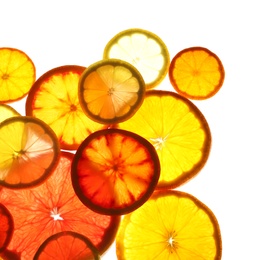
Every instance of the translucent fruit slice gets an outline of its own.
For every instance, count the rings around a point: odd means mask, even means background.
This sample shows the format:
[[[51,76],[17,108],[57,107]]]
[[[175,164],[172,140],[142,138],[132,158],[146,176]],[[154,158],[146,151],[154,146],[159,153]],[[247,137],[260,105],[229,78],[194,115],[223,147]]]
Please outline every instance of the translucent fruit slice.
[[[0,103],[11,102],[23,98],[29,91],[36,78],[36,71],[35,66],[33,62],[27,54],[20,50],[13,48],[4,47],[0,49],[0,90],[1,88],[0,95]]]
[[[14,225],[13,218],[11,214],[7,208],[1,203],[0,204],[0,253],[5,250],[9,243],[10,243],[13,233],[14,229]],[[0,255],[0,259],[1,257],[1,253]]]
[[[104,50],[103,57],[106,59],[111,58],[115,58],[127,61],[128,62],[136,67],[142,75],[146,84],[146,88],[149,89],[156,87],[165,77],[167,74],[170,62],[170,58],[169,53],[167,47],[160,37],[153,33],[149,31],[137,28],[133,28],[131,29],[125,30],[115,35],[107,44]]]
[[[131,132],[118,129],[108,129],[95,132],[86,139],[77,150],[72,166],[72,181],[75,191],[79,198],[86,206],[95,211],[103,214],[114,215],[119,215],[126,214],[139,207],[150,197],[154,190],[158,181],[160,172],[160,166],[157,154],[153,146],[145,139]]]
[[[119,260],[133,260],[140,256],[140,259],[154,259],[159,260],[170,259],[217,260],[221,259],[222,251],[222,244],[219,224],[214,214],[207,206],[197,199],[189,194],[175,190],[156,191],[153,195],[146,203],[132,213],[125,215],[121,223],[116,239],[116,252]]]
[[[43,243],[39,248],[34,257],[33,260],[56,260],[54,259],[63,260],[99,260],[100,258],[98,251],[88,238],[78,233],[70,231],[65,231],[57,233],[46,239]]]
[[[4,120],[0,125],[0,186],[17,189],[22,188],[29,188],[40,184],[48,178],[58,163],[60,149],[58,140],[55,134],[47,124],[40,120],[35,118],[23,116],[16,116]]]
[[[34,255],[43,242],[52,235],[65,231],[71,231],[79,233],[87,237],[98,250],[101,256],[113,242],[119,225],[120,218],[117,216],[109,216],[96,213],[83,205],[74,192],[71,181],[71,165],[74,155],[73,153],[61,152],[60,160],[56,168],[50,177],[42,184],[31,189],[16,190],[3,188],[0,194],[0,200],[9,210],[13,216],[14,220],[14,233],[12,239],[7,248],[9,253],[15,255],[20,256],[20,260],[26,260],[33,259]]]
[[[149,90],[146,94],[143,104],[134,116],[128,120],[119,124],[119,128],[135,132],[152,143],[156,149],[160,160],[161,168],[160,178],[157,187],[159,189],[177,187],[190,179],[197,174],[204,165],[208,158],[211,144],[211,133],[207,122],[205,118],[198,108],[190,101],[174,92],[155,90]]]
[[[172,60],[170,64],[169,71],[169,78],[171,83],[176,91],[180,94],[190,99],[201,100],[209,98],[215,95],[223,85],[225,74],[223,65],[218,56],[209,50],[205,48],[201,47],[192,47],[183,50],[176,54]]]
[[[20,114],[12,107],[6,104],[0,104],[0,123],[6,119],[12,117],[16,116],[20,116]]]
[[[76,150],[81,142],[92,132],[103,128],[104,126],[89,119],[82,110],[78,98],[78,84],[80,76],[85,69],[85,67],[74,65],[64,65],[66,66],[57,67],[43,74],[33,85],[26,100],[26,115],[35,117],[40,119],[47,123],[54,131],[58,137],[61,149]]]
[[[145,84],[143,78],[136,68],[127,62],[115,59],[108,59],[99,61],[89,66],[83,73],[80,79],[79,88],[79,100],[84,112],[93,120],[103,124],[114,124],[128,119],[135,113],[143,102],[145,91]]]

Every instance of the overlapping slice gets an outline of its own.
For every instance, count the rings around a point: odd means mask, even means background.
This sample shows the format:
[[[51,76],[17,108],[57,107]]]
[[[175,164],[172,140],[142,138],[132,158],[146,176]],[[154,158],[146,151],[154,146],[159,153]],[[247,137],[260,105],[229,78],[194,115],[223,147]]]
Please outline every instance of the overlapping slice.
[[[170,58],[169,53],[167,47],[160,37],[153,33],[149,31],[137,28],[134,28],[122,31],[117,34],[109,41],[105,47],[103,57],[106,59],[111,58],[115,58],[127,61],[138,69],[142,75],[146,84],[146,88],[149,89],[156,87],[165,77],[167,74],[170,62]]]
[[[78,84],[80,76],[85,69],[85,67],[74,65],[64,65],[66,66],[57,67],[43,74],[34,84],[30,91],[26,101],[26,115],[36,117],[47,123],[55,132],[58,138],[62,149],[73,150],[77,149],[80,144],[90,133],[103,128],[104,126],[89,119],[82,110],[78,98]]]
[[[58,140],[55,134],[49,126],[39,119],[25,116],[16,116],[4,120],[0,125],[0,186],[17,189],[33,187],[40,184],[48,178],[58,163],[60,149]]]
[[[173,92],[154,90],[149,90],[146,94],[143,104],[134,116],[128,120],[119,124],[119,128],[135,132],[152,143],[156,149],[160,160],[161,168],[161,173],[157,188],[171,188],[179,186],[196,175],[205,164],[209,155],[211,143],[211,133],[207,122],[205,118],[198,108],[191,102],[187,99]]]
[[[176,54],[170,64],[169,73],[169,78],[171,83],[177,92],[182,95],[190,99],[201,100],[206,99],[211,97],[217,93],[221,87],[224,81],[225,73],[223,65],[218,56],[206,48],[202,47],[192,47],[183,50]]]
[[[116,59],[105,59],[97,62],[89,66],[84,72],[81,77],[79,85],[79,100],[82,107],[87,116],[88,116],[93,120],[103,124],[115,124],[126,120],[132,116],[138,109],[143,102],[145,90],[145,83],[141,75],[137,69],[127,62]]]
[[[204,204],[196,198],[189,194],[175,190],[156,191],[153,195],[146,203],[132,213],[125,215],[121,223],[116,239],[116,252],[119,260],[132,260],[137,259],[139,255],[141,260],[150,259],[162,260],[166,259],[217,260],[221,259],[222,244],[219,224],[213,212]]]
[[[146,140],[140,136],[128,131],[117,129],[108,129],[95,132],[88,137],[81,145],[77,151],[72,166],[72,178],[73,186],[78,197],[86,206],[95,211],[103,214],[114,215],[119,215],[126,214],[134,210],[143,204],[151,195],[155,188],[159,178],[160,170],[160,163],[156,152],[153,146]]]
[[[39,248],[34,257],[33,260],[53,260],[57,259],[58,260],[99,260],[100,258],[98,251],[88,238],[78,233],[70,231],[63,231],[65,232],[60,232],[53,235],[46,239],[43,243]]]
[[[6,104],[0,104],[0,123],[6,119],[12,117],[16,116],[20,116],[20,114],[12,107]]]
[[[33,62],[27,54],[20,50],[14,48],[2,47],[0,50],[0,103],[12,102],[13,101],[18,100],[24,97],[29,91],[36,78],[36,71],[35,66]]]
[[[43,242],[49,237],[54,234],[65,231],[72,231],[81,234],[86,237],[91,241],[101,254],[111,245],[115,237],[118,226],[120,220],[118,216],[107,216],[96,213],[83,205],[74,192],[71,181],[71,165],[74,153],[61,152],[61,156],[56,169],[47,181],[37,187],[31,189],[15,190],[3,188],[0,194],[0,200],[9,210],[13,216],[14,220],[14,233],[12,239],[7,248],[5,255],[12,253],[21,257],[20,260],[26,260],[33,259],[34,255]]]
[[[13,234],[14,229],[14,225],[13,218],[11,214],[7,208],[1,203],[0,204],[0,254],[4,249],[5,250],[6,248],[10,242]],[[0,255],[0,259],[1,257],[1,253]]]

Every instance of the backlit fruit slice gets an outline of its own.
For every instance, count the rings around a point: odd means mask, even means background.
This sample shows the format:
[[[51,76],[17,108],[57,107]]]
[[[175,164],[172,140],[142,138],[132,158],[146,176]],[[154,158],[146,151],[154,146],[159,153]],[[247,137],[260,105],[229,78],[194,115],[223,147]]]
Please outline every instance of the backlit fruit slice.
[[[160,173],[160,163],[156,152],[153,146],[145,139],[131,132],[118,129],[107,129],[98,131],[90,135],[81,145],[77,151],[72,166],[72,182],[76,193],[80,200],[88,207],[93,210],[102,214],[113,215],[119,215],[126,214],[139,207],[150,197],[154,190],[158,181]]]
[[[60,232],[53,235],[44,241],[42,245],[40,246],[33,259],[34,260],[56,260],[54,259],[61,260],[99,260],[100,258],[98,251],[88,238],[78,233],[70,231],[63,231],[65,232]]]
[[[7,208],[1,203],[0,204],[0,252],[1,252],[6,249],[6,248],[10,242],[11,239],[13,234],[14,229],[14,225],[13,218],[11,214]],[[1,254],[0,257],[1,259]]]
[[[208,124],[200,110],[190,101],[174,92],[155,90],[151,90],[146,93],[144,102],[138,111],[131,119],[119,124],[119,128],[135,132],[152,143],[156,149],[160,160],[161,168],[160,178],[157,187],[158,189],[167,188],[173,188],[182,184],[190,179],[197,174],[204,165],[208,158],[211,144],[211,135]]]
[[[159,260],[170,259],[217,260],[221,259],[222,251],[222,244],[219,224],[215,216],[211,210],[199,200],[189,194],[175,190],[166,190],[153,193],[155,194],[141,207],[129,214],[124,216],[119,229],[116,239],[116,251],[118,260],[133,260],[140,256],[140,259],[154,259]]]
[[[4,47],[5,48],[0,48],[0,90],[1,88],[0,95],[0,103],[5,102],[11,102],[23,98],[29,91],[36,78],[36,71],[35,66],[33,62],[27,54],[22,51],[17,49]]]
[[[27,260],[32,259],[37,250],[46,239],[52,235],[64,231],[71,231],[79,233],[87,237],[94,245],[98,250],[100,254],[103,254],[113,242],[119,225],[120,218],[117,216],[109,216],[96,213],[83,205],[74,192],[71,181],[71,165],[74,155],[73,153],[61,152],[61,156],[56,169],[47,181],[37,187],[30,189],[16,190],[3,188],[0,194],[0,200],[9,210],[13,216],[14,220],[14,233],[12,239],[7,248],[9,251],[21,256],[20,260]]]
[[[20,114],[12,107],[6,104],[0,104],[0,123],[6,119],[12,117],[16,116],[20,116]]]
[[[104,126],[89,119],[82,110],[78,98],[78,84],[80,76],[85,69],[85,67],[74,65],[66,65],[64,66],[58,67],[51,70],[42,75],[34,84],[29,93],[26,102],[26,115],[36,117],[47,123],[55,132],[58,138],[62,149],[72,150],[76,150],[81,142],[92,132],[103,128]]]
[[[199,100],[203,100],[211,97],[215,95],[223,85],[225,74],[223,65],[218,56],[209,50],[205,48],[201,47],[192,47],[183,50],[176,54],[170,64],[169,73],[169,78],[171,83],[176,91],[180,94],[190,99]]]
[[[0,125],[0,185],[5,187],[17,189],[33,187],[40,184],[48,178],[57,164],[60,152],[58,139],[55,134],[47,124],[40,120],[35,118],[23,116],[16,116],[4,120]]]
[[[135,67],[124,61],[113,59],[99,61],[89,66],[83,73],[80,79],[79,88],[79,100],[82,107],[87,116],[96,121],[103,124],[114,124],[128,119],[135,113],[143,102],[145,91],[145,84],[141,75]]]
[[[153,33],[149,31],[141,29],[136,28],[132,28],[121,32],[114,36],[107,44],[104,50],[103,57],[106,59],[111,58],[115,58],[127,61],[128,62],[136,67],[142,75],[146,84],[146,88],[149,89],[156,87],[165,77],[168,71],[169,66],[170,62],[170,58],[169,53],[167,47],[160,37]]]

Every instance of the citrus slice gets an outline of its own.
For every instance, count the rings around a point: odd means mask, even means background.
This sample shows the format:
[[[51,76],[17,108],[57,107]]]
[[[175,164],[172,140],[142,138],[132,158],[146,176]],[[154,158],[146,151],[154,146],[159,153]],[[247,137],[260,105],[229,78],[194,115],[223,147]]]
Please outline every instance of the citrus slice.
[[[160,178],[157,187],[158,189],[167,188],[174,188],[184,183],[196,175],[205,164],[209,155],[211,143],[211,133],[207,121],[200,111],[192,102],[176,93],[167,91],[157,90],[149,90],[145,96],[144,102],[135,115],[127,121],[120,123],[118,127],[125,130],[132,131],[151,142],[156,149],[160,160],[161,168]]]
[[[2,47],[4,48],[0,48],[0,90],[1,88],[0,95],[0,102],[11,102],[23,98],[29,91],[36,78],[36,71],[35,66],[33,62],[27,54],[20,50],[13,48]]]
[[[171,83],[176,91],[180,94],[190,99],[199,100],[203,100],[211,97],[215,95],[223,85],[225,74],[223,65],[221,61],[218,56],[206,48],[200,47],[192,47],[183,50],[176,54],[172,60],[170,64],[169,71],[169,78]]]
[[[14,229],[14,225],[13,218],[11,214],[7,208],[1,203],[0,204],[0,252],[1,252],[6,249],[6,248],[10,242],[13,234]],[[1,259],[1,255],[0,257]]]
[[[38,250],[34,256],[33,260],[56,260],[54,259],[61,260],[99,260],[100,258],[99,254],[97,250],[94,245],[90,242],[88,238],[78,233],[70,231],[63,231],[65,232],[60,232],[53,235],[45,240]]]
[[[6,104],[0,104],[0,123],[6,119],[12,117],[16,116],[20,116],[20,114],[12,107]]]
[[[127,61],[128,62],[136,67],[142,75],[146,84],[146,88],[149,89],[156,87],[165,77],[167,74],[170,62],[170,58],[169,53],[167,47],[160,37],[153,33],[149,31],[137,28],[131,28],[133,29],[124,30],[117,34],[109,41],[105,47],[103,57],[106,59],[111,58],[115,58]]]
[[[89,66],[82,74],[79,85],[79,100],[84,112],[93,120],[103,124],[114,124],[128,119],[135,113],[143,102],[145,90],[145,84],[143,78],[136,68],[127,62],[115,59],[108,59],[99,61]]]
[[[158,181],[160,172],[160,166],[157,154],[153,146],[145,139],[131,132],[118,129],[99,130],[86,138],[77,151],[72,166],[72,182],[76,193],[80,200],[88,207],[93,210],[102,214],[113,215],[119,215],[126,214],[142,205],[150,196],[154,190]]]
[[[221,259],[222,251],[222,244],[219,224],[213,212],[204,204],[196,198],[186,193],[175,190],[167,190],[154,193],[152,197],[143,205],[132,213],[125,215],[121,223],[116,239],[116,251],[118,259],[133,260],[140,256],[140,259],[154,259],[159,260],[170,259],[217,260]]]
[[[100,254],[103,254],[113,242],[119,225],[120,220],[118,216],[108,216],[96,213],[83,205],[74,192],[71,181],[71,165],[74,155],[73,153],[61,152],[59,162],[56,168],[50,177],[42,184],[34,188],[18,190],[3,188],[0,194],[0,200],[9,210],[13,216],[14,220],[14,233],[12,239],[7,248],[12,253],[21,257],[20,260],[27,260],[32,259],[37,250],[46,239],[52,235],[64,231],[71,231],[79,233],[87,237],[94,245],[98,250]]]
[[[58,137],[61,149],[72,150],[76,150],[81,142],[92,132],[103,128],[104,126],[89,119],[82,110],[78,98],[78,84],[80,76],[85,69],[85,67],[74,65],[64,65],[66,66],[57,67],[43,74],[33,85],[26,100],[26,115],[35,117],[40,119],[47,123],[54,131]]]
[[[15,189],[32,187],[40,184],[48,178],[57,164],[60,152],[58,139],[55,134],[47,124],[40,120],[35,118],[23,116],[16,116],[4,120],[0,125],[0,185],[6,187]]]

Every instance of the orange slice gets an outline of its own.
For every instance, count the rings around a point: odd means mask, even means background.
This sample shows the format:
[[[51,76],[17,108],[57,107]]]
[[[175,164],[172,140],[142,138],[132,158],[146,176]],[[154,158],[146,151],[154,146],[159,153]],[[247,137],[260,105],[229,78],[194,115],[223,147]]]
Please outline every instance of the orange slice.
[[[114,36],[107,44],[104,50],[103,57],[106,59],[110,58],[114,58],[124,60],[128,62],[137,68],[142,75],[146,84],[146,88],[149,89],[156,87],[165,77],[167,74],[170,63],[170,56],[167,47],[160,37],[153,33],[149,31],[137,28],[133,28],[122,31]]]
[[[6,119],[12,117],[16,116],[20,116],[20,114],[12,107],[6,104],[0,104],[0,123]]]
[[[0,90],[1,88],[0,95],[0,103],[4,102],[11,102],[23,98],[29,91],[36,78],[36,71],[35,66],[33,62],[27,54],[20,50],[13,48],[2,47],[4,48],[0,48]]]
[[[161,172],[159,181],[157,187],[159,189],[171,188],[176,187],[184,183],[196,175],[205,164],[208,158],[211,144],[211,133],[207,122],[205,118],[198,108],[190,101],[174,92],[155,90],[149,90],[146,94],[143,104],[134,116],[128,120],[119,124],[119,128],[134,132],[151,142],[156,149],[160,160],[161,168]]]
[[[100,258],[99,254],[97,250],[94,245],[90,242],[88,238],[76,232],[67,231],[65,232],[60,232],[56,234],[52,235],[52,236],[45,240],[38,250],[33,259],[34,260],[56,260],[54,259],[63,260],[99,260]]]
[[[218,56],[209,50],[205,48],[201,47],[192,47],[183,50],[176,54],[172,60],[170,64],[169,73],[169,78],[171,83],[176,91],[180,94],[190,99],[199,100],[203,100],[211,97],[215,95],[223,85],[225,74],[223,65]]]
[[[58,140],[54,132],[41,120],[34,118],[22,116],[15,116],[7,119],[0,124],[0,186],[17,189],[33,187],[40,184],[48,178],[57,164],[59,157],[59,145]]]
[[[61,149],[76,150],[81,142],[92,132],[103,128],[104,126],[89,119],[82,110],[78,98],[78,84],[80,76],[85,69],[85,67],[74,65],[66,65],[64,66],[58,67],[51,70],[42,75],[33,85],[26,100],[26,115],[35,117],[40,119],[47,123],[54,131],[58,137]]]
[[[0,253],[3,251],[4,251],[10,242],[13,234],[14,229],[14,225],[13,218],[11,214],[7,208],[1,203],[0,204]],[[1,253],[0,255],[0,259],[1,257]]]
[[[116,239],[116,251],[118,260],[133,260],[139,257],[143,260],[150,259],[162,260],[167,259],[220,260],[222,253],[222,244],[219,224],[213,212],[204,204],[196,198],[186,193],[175,190],[167,190],[157,192],[143,205],[132,213],[125,215],[121,223]]]
[[[83,205],[74,192],[71,180],[71,165],[74,155],[73,153],[61,152],[60,160],[56,168],[50,177],[42,184],[31,189],[16,190],[3,188],[0,194],[0,200],[9,210],[13,216],[14,220],[14,233],[12,239],[7,248],[9,253],[19,256],[21,260],[26,260],[33,259],[34,255],[43,242],[52,235],[65,231],[73,231],[87,237],[94,245],[102,255],[114,241],[120,220],[118,216],[108,216],[96,213]]]
[[[99,61],[89,66],[84,72],[81,77],[79,85],[79,100],[84,112],[93,120],[103,124],[114,124],[128,119],[135,113],[143,102],[145,90],[145,84],[141,75],[135,67],[124,61],[113,59]]]
[[[72,182],[76,193],[80,200],[88,207],[93,210],[102,214],[113,215],[119,215],[126,214],[134,210],[143,204],[150,196],[154,190],[158,181],[160,172],[160,166],[157,154],[153,146],[145,139],[131,132],[118,129],[107,129],[98,131],[90,135],[81,145],[78,149],[75,156],[72,167]]]

